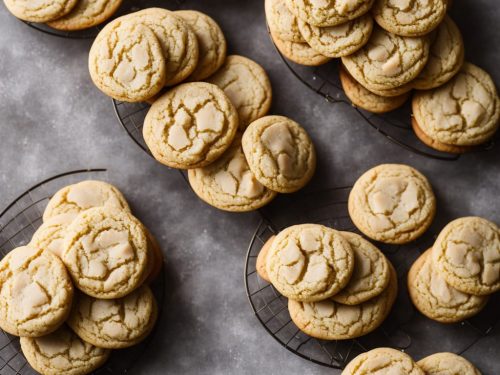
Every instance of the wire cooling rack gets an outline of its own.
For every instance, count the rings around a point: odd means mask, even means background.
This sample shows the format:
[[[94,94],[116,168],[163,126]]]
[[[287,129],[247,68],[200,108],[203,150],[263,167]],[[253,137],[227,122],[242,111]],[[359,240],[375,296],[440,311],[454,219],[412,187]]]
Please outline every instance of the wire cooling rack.
[[[356,339],[331,341],[315,339],[305,334],[293,323],[288,312],[287,301],[273,286],[259,277],[256,271],[256,262],[257,256],[264,243],[273,235],[288,226],[301,223],[318,223],[340,230],[359,232],[350,219],[347,210],[347,200],[351,187],[341,187],[323,191],[308,193],[300,197],[281,195],[270,205],[260,211],[262,218],[250,240],[245,263],[245,283],[247,295],[254,314],[267,332],[284,347],[293,353],[312,362],[332,368],[341,369],[358,354],[379,347],[394,347],[407,352],[416,358],[443,351],[462,353],[469,349],[481,338],[487,335],[499,321],[500,298],[492,296],[484,310],[475,317],[458,324],[440,324],[424,317],[413,306],[407,292],[406,283],[406,275],[413,262],[419,255],[432,246],[435,237],[427,235],[416,243],[405,245],[387,245],[379,243],[377,245],[391,261],[398,274],[398,295],[392,311],[381,327],[367,335]]]
[[[107,180],[107,171],[103,169],[88,169],[74,171],[54,176],[35,185],[15,199],[0,215],[0,258],[2,258],[14,248],[25,245],[29,242],[33,234],[42,222],[42,214],[49,199],[59,189],[67,185],[87,179],[98,179]],[[38,374],[29,365],[21,351],[18,338],[0,330],[0,375],[17,375]],[[103,367],[97,370],[94,374],[124,374],[132,370],[139,360],[143,356],[153,340],[156,330],[153,330],[146,340],[133,347],[118,351],[113,351],[110,358]],[[165,297],[165,276],[163,267],[160,275],[151,287],[159,305],[158,323],[161,319]]]

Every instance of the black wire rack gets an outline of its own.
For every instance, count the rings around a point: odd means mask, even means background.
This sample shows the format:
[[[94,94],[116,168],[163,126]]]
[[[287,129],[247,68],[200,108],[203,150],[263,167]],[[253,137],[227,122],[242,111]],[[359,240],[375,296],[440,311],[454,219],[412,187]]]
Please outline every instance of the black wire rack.
[[[377,347],[393,347],[407,352],[416,358],[422,357],[436,352],[447,351],[459,354],[468,350],[480,339],[489,334],[499,320],[500,298],[493,296],[483,311],[475,317],[456,324],[440,324],[421,315],[413,306],[407,292],[406,283],[406,275],[413,262],[419,255],[432,246],[435,236],[427,235],[415,243],[406,245],[387,245],[379,243],[377,245],[391,261],[398,273],[398,296],[390,314],[381,327],[366,336],[349,340],[336,340],[330,341],[313,338],[302,332],[292,321],[289,314],[287,300],[271,284],[260,278],[256,271],[256,261],[259,251],[267,240],[282,229],[291,225],[302,223],[318,223],[340,230],[359,232],[350,219],[347,210],[347,200],[351,187],[340,187],[323,191],[307,193],[299,197],[281,195],[273,203],[260,211],[262,219],[255,230],[248,247],[245,264],[245,283],[247,295],[253,312],[266,331],[279,343],[293,353],[314,363],[333,368],[342,369],[357,355]]]
[[[29,243],[33,234],[42,222],[42,214],[49,199],[55,192],[66,185],[78,182],[84,179],[107,179],[107,169],[85,169],[59,174],[43,181],[32,187],[15,199],[0,215],[0,259],[15,248]],[[18,375],[37,374],[28,364],[20,348],[19,338],[0,330],[0,374],[9,375],[14,374]],[[155,328],[146,340],[133,347],[118,351],[113,351],[108,361],[93,374],[120,374],[129,373],[139,361],[153,341],[156,330]],[[158,318],[157,323],[161,320],[165,298],[165,279],[164,266],[161,273],[151,287],[159,306]]]

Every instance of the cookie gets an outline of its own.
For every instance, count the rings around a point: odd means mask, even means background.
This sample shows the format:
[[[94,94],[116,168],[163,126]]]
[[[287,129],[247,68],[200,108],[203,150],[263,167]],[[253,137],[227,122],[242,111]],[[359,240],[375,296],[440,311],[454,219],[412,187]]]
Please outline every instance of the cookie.
[[[485,71],[474,65],[466,62],[458,74],[444,85],[436,89],[417,92],[414,96],[412,102],[412,110],[419,127],[427,136],[441,143],[459,146],[474,146],[485,142],[491,138],[498,128],[500,113],[500,103],[495,86],[491,78]]]
[[[480,371],[476,369],[474,365],[464,358],[456,354],[447,352],[433,354],[422,359],[417,362],[417,365],[424,371],[426,375],[480,375]]]
[[[76,299],[67,324],[83,340],[97,347],[111,349],[118,349],[132,346],[145,339],[154,327],[158,313],[157,305],[153,294],[148,286],[143,286],[123,298],[108,300],[97,299],[80,293]]]
[[[500,290],[500,231],[496,224],[480,217],[464,217],[455,220],[446,225],[437,237],[432,249],[432,259],[437,270],[448,284],[462,292],[477,295],[484,295],[493,293]]]
[[[266,115],[270,109],[272,98],[272,90],[270,81],[264,69],[257,63],[245,57],[236,55],[232,55],[227,57],[226,61],[219,71],[209,78],[207,82],[214,84],[223,90],[237,110],[239,119],[240,129],[243,130],[253,121]]]
[[[56,331],[46,336],[35,338],[22,337],[20,340],[21,349],[28,362],[34,370],[43,375],[54,375],[58,374],[73,375],[83,375],[91,373],[103,365],[109,357],[111,351],[106,349],[98,348],[82,340],[66,326],[63,326]]]
[[[487,302],[488,298],[483,296],[476,296],[461,292],[447,284],[445,280],[433,265],[431,253],[432,249],[429,249],[416,260],[410,269],[408,275],[408,289],[410,297],[413,303],[420,312],[431,319],[444,323],[450,323],[459,322],[468,318],[476,314],[484,307]]]
[[[147,228],[145,228],[146,233],[148,241],[148,246],[149,250],[148,255],[150,261],[148,262],[149,266],[149,271],[144,283],[149,284],[153,283],[159,276],[163,267],[164,260],[162,251],[160,246],[157,240]]]
[[[333,26],[341,24],[359,17],[368,12],[371,8],[373,4],[374,0],[325,0],[321,1],[299,0],[287,0],[287,4],[291,12],[298,17],[309,24],[322,27]]]
[[[344,67],[340,64],[339,73],[340,80],[345,94],[351,101],[353,105],[362,109],[375,113],[383,113],[391,111],[400,107],[406,102],[410,95],[409,93],[402,94],[398,96],[391,97],[381,96],[371,92],[365,88],[354,79]]]
[[[88,295],[104,299],[118,298],[128,294],[139,286],[144,280],[147,275],[148,257],[148,241],[144,226],[131,214],[119,209],[107,207],[98,207],[81,212],[69,226],[63,243],[64,249],[62,258],[71,276],[76,287]]]
[[[371,332],[380,326],[389,313],[397,295],[397,275],[392,266],[388,272],[388,276],[390,273],[390,281],[386,288],[380,295],[359,304],[350,306],[336,302],[330,299],[312,303],[304,302],[299,302],[289,299],[288,304],[289,313],[293,322],[305,333],[313,337],[324,340],[342,340],[351,339],[365,335]]]
[[[390,275],[390,265],[383,253],[368,241],[358,234],[347,232],[341,232],[341,234],[349,243],[354,254],[354,270],[349,282],[341,291],[334,295],[331,299],[336,302],[346,305],[357,305],[374,298],[382,293],[386,288],[389,283]]]
[[[317,224],[303,224],[289,227],[279,233],[270,246],[266,260],[266,270],[269,278],[276,289],[287,298],[303,302],[314,302],[323,300],[332,296],[346,286],[351,276],[354,265],[354,257],[352,249],[346,239],[336,230]]]
[[[348,201],[348,208],[351,219],[358,229],[370,238],[381,242],[393,244],[403,244],[414,240],[423,234],[430,225],[434,217],[436,209],[435,197],[427,178],[410,166],[398,164],[382,164],[367,171],[356,181],[350,193]]]
[[[291,13],[286,4],[286,0],[265,0],[265,10],[267,25],[272,32],[283,41],[287,41],[299,43],[305,43],[305,40],[300,32],[298,25],[297,18]]]
[[[429,33],[441,23],[446,14],[446,0],[417,0],[413,1],[403,0],[376,0],[373,6],[372,13],[376,23],[389,32],[397,35],[406,36],[421,36]]]
[[[227,211],[238,212],[242,212],[255,210],[269,203],[278,194],[268,189],[256,180],[246,161],[241,144],[241,135],[238,135],[228,150],[218,159],[213,163],[203,168],[189,169],[188,174],[189,182],[193,190],[198,196],[202,200],[215,207]]]
[[[41,0],[37,1],[17,0],[4,0],[4,3],[8,10],[16,17],[25,21],[36,22],[47,22],[62,17],[70,12],[77,4],[78,0]]]
[[[424,67],[428,59],[429,53],[429,42],[427,38],[423,37],[405,37],[399,36],[389,33],[381,28],[375,27],[367,44],[352,55],[342,57],[343,64],[356,81],[360,83],[366,88],[378,94],[382,91],[397,88],[408,83],[417,77]]]
[[[61,260],[49,251],[23,246],[10,251],[0,262],[0,328],[12,335],[30,337],[39,337],[55,331],[65,320],[69,313],[73,297],[73,289],[71,281]]]
[[[384,374],[424,375],[426,374],[423,371],[413,360],[410,356],[398,350],[390,348],[377,348],[361,354],[354,358],[345,368],[340,375],[361,375]]]
[[[149,8],[127,15],[126,18],[133,23],[139,23],[145,25],[153,31],[159,42],[165,58],[166,66],[166,80],[164,84],[168,86],[172,86],[181,82],[193,73],[197,66],[199,55],[199,50],[198,41],[196,35],[192,29],[182,18],[175,15],[175,13],[163,8]]]
[[[234,107],[223,91],[213,84],[201,82],[193,82],[180,85],[170,90],[153,103],[146,116],[143,129],[144,140],[155,158],[162,163],[170,167],[184,169],[199,168],[210,164],[220,157],[230,145],[234,138],[238,127],[238,115]]]
[[[301,65],[312,66],[317,66],[322,65],[330,61],[332,59],[321,54],[312,48],[306,43],[300,43],[283,40],[278,37],[275,33],[271,31],[271,35],[273,42],[280,53],[287,59],[293,62]]]
[[[266,116],[251,123],[245,131],[242,140],[243,150],[249,166],[258,181],[271,190],[283,193],[290,193],[298,190],[306,185],[314,174],[316,163],[316,153],[311,140],[304,129],[296,122],[284,116]]]
[[[100,24],[108,19],[117,11],[123,0],[78,0],[76,6],[66,15],[53,21],[48,22],[47,25],[58,30],[72,31],[86,29]]]
[[[119,190],[112,185],[102,181],[90,180],[86,180],[81,182],[64,187],[54,194],[48,203],[43,215],[43,220],[46,221],[52,217],[64,214],[76,214],[93,207],[98,207],[102,206],[119,208],[126,211],[130,211],[127,201]]]
[[[460,31],[452,19],[447,15],[437,29],[435,38],[430,47],[429,59],[424,68],[412,83],[414,88],[421,90],[425,90],[438,87],[449,81],[462,67],[464,60],[464,45]]]
[[[182,18],[191,28],[194,32],[197,38],[199,50],[199,56],[197,65],[195,69],[188,78],[192,81],[200,81],[205,79],[212,75],[221,67],[225,60],[227,47],[224,35],[218,24],[212,18],[205,14],[197,11],[189,10],[174,11],[175,15]]]
[[[74,213],[69,213],[67,214],[63,214],[51,217],[43,223],[35,232],[30,242],[29,246],[34,248],[48,250],[60,258],[62,257],[63,247],[63,242],[67,227],[68,227],[77,215]]]
[[[357,51],[368,42],[373,28],[373,18],[369,15],[365,15],[340,25],[328,27],[319,27],[311,25],[301,20],[298,23],[299,29],[306,42],[316,51],[325,56],[335,58],[349,55]]]
[[[275,235],[272,235],[266,242],[260,250],[256,260],[256,271],[257,273],[261,278],[269,283],[271,282],[267,273],[266,269],[266,265],[267,255],[272,243],[276,237]]]

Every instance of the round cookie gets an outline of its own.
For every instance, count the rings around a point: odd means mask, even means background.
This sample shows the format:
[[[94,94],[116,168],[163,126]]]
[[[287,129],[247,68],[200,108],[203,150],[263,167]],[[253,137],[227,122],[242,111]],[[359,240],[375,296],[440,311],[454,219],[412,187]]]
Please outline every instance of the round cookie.
[[[271,31],[271,36],[273,41],[275,45],[278,50],[284,57],[293,62],[301,65],[312,66],[318,66],[328,62],[332,59],[321,54],[312,48],[306,43],[300,43],[283,40],[281,39]]]
[[[298,17],[309,24],[322,27],[338,25],[359,17],[368,12],[371,8],[373,4],[374,0],[324,0],[320,1],[300,0],[287,0],[287,4],[291,12]]]
[[[66,15],[53,21],[48,22],[47,25],[55,29],[60,30],[72,31],[86,29],[101,24],[113,15],[117,11],[123,0],[78,0],[77,5]]]
[[[181,17],[177,17],[174,12],[161,8],[149,8],[127,15],[126,18],[134,23],[140,23],[146,26],[152,30],[157,38],[162,48],[164,54],[166,70],[166,78],[165,85],[172,86],[179,83],[188,77],[193,73],[197,66],[199,58],[199,50],[198,41],[196,35],[192,29]]]
[[[500,115],[500,103],[495,86],[490,76],[480,68],[470,63],[464,63],[460,72],[444,85],[436,89],[417,92],[414,96],[412,102],[412,110],[419,127],[429,137],[441,143],[459,146],[473,146],[483,143],[491,138],[498,128]]]
[[[120,191],[112,185],[102,181],[90,180],[86,180],[78,183],[66,186],[55,193],[48,203],[43,215],[43,220],[46,221],[52,217],[64,214],[76,214],[93,207],[98,207],[102,206],[119,208],[129,212],[130,209],[126,200]]]
[[[300,32],[298,25],[297,18],[291,13],[286,4],[286,0],[265,0],[265,10],[267,25],[272,32],[283,41],[287,41],[299,43],[305,43],[305,40]]]
[[[403,244],[414,240],[424,233],[430,225],[434,217],[436,209],[436,203],[434,194],[426,177],[412,167],[398,164],[382,164],[367,171],[356,181],[350,193],[348,201],[348,208],[351,219],[358,229],[370,238],[381,242],[393,244]]]
[[[218,24],[212,18],[205,14],[197,11],[189,10],[174,11],[175,15],[181,17],[192,29],[196,35],[199,48],[199,56],[197,65],[195,69],[188,78],[192,81],[200,81],[206,79],[214,73],[221,67],[225,60],[227,47],[224,35]]]
[[[378,94],[382,91],[397,88],[408,83],[418,76],[424,67],[428,59],[429,53],[429,42],[427,38],[423,37],[404,37],[391,34],[382,29],[375,27],[367,44],[352,55],[342,57],[343,64],[356,81],[360,83],[366,88]]]
[[[425,373],[427,375],[480,375],[480,371],[476,369],[474,365],[464,358],[453,353],[445,352],[440,353],[436,353],[426,357],[418,361],[417,364]]]
[[[491,294],[500,290],[500,231],[496,224],[480,217],[465,217],[454,220],[446,225],[437,237],[432,249],[432,259],[437,270],[449,285],[462,292],[477,295]]]
[[[298,25],[302,35],[308,44],[315,50],[325,56],[335,58],[349,55],[355,52],[368,42],[373,28],[373,18],[369,15],[365,15],[340,25],[328,27],[318,27],[308,24],[302,20],[299,20]]]
[[[223,90],[237,110],[239,119],[239,127],[243,131],[249,124],[257,119],[266,115],[270,109],[272,98],[272,90],[270,81],[264,69],[257,63],[245,57],[236,55],[228,56],[223,66],[212,76],[206,82],[214,84]]]
[[[256,260],[256,271],[257,273],[261,278],[269,283],[271,282],[267,273],[266,269],[266,265],[267,255],[272,243],[276,237],[275,235],[272,235],[266,242],[260,250]]]
[[[246,161],[241,144],[241,136],[237,136],[230,147],[221,157],[211,164],[203,168],[189,169],[188,174],[189,182],[193,190],[198,196],[202,200],[215,207],[223,210],[235,212],[242,212],[255,210],[269,203],[278,194],[268,189],[256,180]]]
[[[266,116],[251,123],[245,131],[242,140],[243,150],[249,166],[258,181],[268,188],[276,192],[287,193],[295,192],[307,184],[314,174],[316,163],[316,156],[314,146],[306,132],[298,123],[284,116]]]
[[[376,0],[373,6],[372,12],[375,20],[382,28],[394,34],[404,36],[421,36],[429,33],[441,23],[446,14],[447,7],[446,0],[416,0],[412,1],[406,0]]]
[[[460,292],[446,283],[444,279],[436,269],[432,262],[431,249],[429,249],[416,260],[410,269],[408,275],[408,289],[411,300],[420,312],[431,319],[444,323],[452,323],[461,321],[470,317],[476,314],[487,304],[488,297],[476,296]]]
[[[22,351],[28,362],[34,370],[43,375],[55,375],[59,374],[72,375],[83,375],[91,373],[103,365],[109,357],[111,351],[106,349],[98,348],[82,340],[66,326],[63,326],[56,331],[46,336],[34,338],[21,337],[20,342]]]
[[[149,110],[144,121],[143,133],[144,139],[154,157],[163,164],[175,168],[188,169],[206,166],[218,159],[231,144],[236,134],[238,126],[238,115],[233,105],[221,89],[212,84],[201,82],[195,82],[180,85],[172,89],[155,101]]]
[[[338,231],[318,224],[303,224],[289,227],[280,232],[272,242],[266,260],[266,268],[267,274],[273,285],[278,291],[286,297],[296,301],[311,302],[321,301],[334,295],[347,285],[352,273],[354,265],[354,256],[350,245]]]
[[[351,100],[352,104],[362,109],[375,113],[383,113],[388,112],[400,107],[406,102],[410,95],[409,93],[402,94],[398,96],[391,97],[381,96],[371,92],[365,88],[355,80],[344,67],[340,64],[339,73],[340,79],[345,95]]]
[[[412,128],[414,132],[417,137],[421,141],[426,145],[430,147],[439,151],[457,154],[464,153],[473,150],[474,146],[460,146],[445,144],[433,139],[423,132],[423,131],[418,124],[414,116],[411,116],[411,122]]]
[[[365,335],[371,332],[380,326],[388,315],[397,296],[397,275],[391,264],[388,276],[390,273],[390,281],[385,290],[379,295],[371,299],[360,304],[349,306],[330,300],[330,299],[312,303],[302,302],[298,302],[291,299],[288,300],[288,307],[291,318],[296,325],[305,333],[313,337],[324,340],[342,340],[351,339]]]
[[[148,286],[142,286],[130,294],[120,299],[106,300],[98,299],[82,294],[78,295],[67,323],[75,333],[83,340],[101,348],[116,349],[125,348],[135,345],[147,337],[153,328],[158,315],[156,302],[153,294]]]
[[[390,348],[377,348],[361,354],[354,358],[345,368],[340,375],[360,375],[383,374],[393,374],[416,375],[426,375],[421,368],[414,362],[410,356],[398,350]]]
[[[73,295],[73,286],[64,266],[60,259],[49,251],[23,246],[10,251],[0,262],[0,328],[12,335],[30,337],[39,337],[55,331],[66,319],[70,311]]]
[[[354,254],[354,270],[348,284],[340,291],[331,298],[334,301],[346,305],[357,305],[374,298],[382,293],[388,287],[390,276],[390,265],[383,253],[368,241],[358,234],[343,231],[341,234],[349,243]]]
[[[28,0],[4,0],[4,4],[11,13],[18,18],[25,21],[36,22],[47,22],[62,17],[70,12],[77,4],[78,0],[40,0],[36,1]]]
[[[119,209],[107,207],[97,207],[85,211],[79,214],[69,226],[64,241],[63,261],[72,277],[76,287],[88,295],[104,299],[118,298],[128,294],[139,286],[144,280],[147,275],[148,261],[148,241],[144,226],[131,214]]]
[[[33,235],[31,240],[29,246],[34,248],[48,250],[60,258],[62,257],[64,236],[65,236],[67,228],[77,215],[74,213],[70,213],[66,214],[63,214],[51,217],[40,226]]]
[[[430,47],[429,59],[424,68],[412,83],[414,89],[425,90],[435,88],[440,86],[447,82],[459,71],[463,64],[464,60],[464,45],[460,31],[452,19],[447,15],[444,20],[437,29],[435,38]]]

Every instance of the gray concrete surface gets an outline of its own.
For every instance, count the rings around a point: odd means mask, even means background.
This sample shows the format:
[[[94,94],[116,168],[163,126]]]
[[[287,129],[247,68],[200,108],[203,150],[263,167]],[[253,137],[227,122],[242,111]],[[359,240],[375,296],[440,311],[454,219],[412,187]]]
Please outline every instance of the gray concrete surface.
[[[0,208],[4,207],[21,192],[40,180],[60,172],[86,167],[105,167],[110,169],[110,179],[124,191],[136,213],[160,239],[166,256],[169,287],[165,313],[156,342],[134,372],[142,374],[334,374],[338,372],[313,364],[295,356],[276,343],[263,329],[253,315],[244,291],[243,272],[245,249],[259,219],[257,214],[229,214],[212,209],[196,198],[178,174],[153,161],[129,139],[116,121],[110,101],[91,84],[86,63],[90,42],[55,38],[32,30],[14,18],[0,5]],[[430,178],[439,200],[438,221],[444,222],[458,216],[480,215],[500,223],[500,169],[499,146],[487,153],[466,155],[457,162],[444,162],[428,159],[409,153],[379,136],[348,107],[332,105],[308,91],[284,67],[267,36],[262,1],[188,0],[185,7],[205,10],[217,20],[226,33],[230,51],[253,58],[265,67],[272,80],[274,95],[273,113],[291,116],[306,127],[318,148],[320,168],[312,183],[316,188],[350,184],[366,169],[383,162],[401,162],[417,167]],[[455,0],[452,14],[463,31],[468,59],[489,71],[497,83],[500,78],[500,34],[498,30],[500,11],[496,0]],[[500,326],[465,354],[486,374],[500,375]]]

